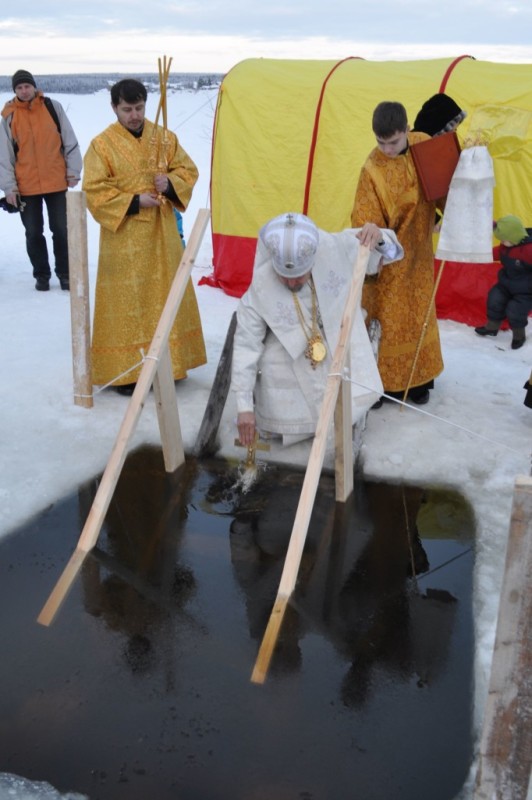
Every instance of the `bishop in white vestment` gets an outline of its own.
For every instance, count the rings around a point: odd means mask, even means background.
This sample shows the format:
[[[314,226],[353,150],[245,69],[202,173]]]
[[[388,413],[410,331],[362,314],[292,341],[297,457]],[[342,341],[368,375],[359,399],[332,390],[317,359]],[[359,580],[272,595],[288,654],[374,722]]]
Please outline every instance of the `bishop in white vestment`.
[[[284,444],[291,444],[314,435],[327,380],[340,332],[340,327],[360,242],[372,249],[367,274],[375,274],[381,266],[402,258],[403,251],[394,233],[370,223],[359,229],[350,229],[331,234],[317,228],[309,218],[301,214],[292,213],[279,216],[267,223],[259,233],[252,280],[238,307],[232,366],[232,389],[236,394],[239,436],[242,444],[251,444],[257,430],[263,435],[281,435]],[[353,423],[382,395],[383,388],[360,306],[354,317],[350,348]]]

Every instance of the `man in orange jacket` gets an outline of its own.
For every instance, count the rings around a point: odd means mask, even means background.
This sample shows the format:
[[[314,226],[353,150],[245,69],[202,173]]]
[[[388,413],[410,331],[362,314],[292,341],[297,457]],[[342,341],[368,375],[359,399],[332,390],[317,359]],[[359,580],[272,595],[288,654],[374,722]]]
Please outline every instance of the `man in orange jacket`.
[[[13,76],[11,83],[16,96],[4,105],[0,130],[0,188],[4,191],[6,202],[19,208],[26,235],[26,247],[33,269],[36,290],[49,291],[51,273],[46,240],[44,233],[43,200],[46,205],[53,244],[55,271],[62,289],[69,290],[69,278],[66,203],[66,188],[76,186],[81,175],[82,159],[78,143],[71,125],[60,103],[51,100],[38,91],[32,74],[25,70],[18,70]]]

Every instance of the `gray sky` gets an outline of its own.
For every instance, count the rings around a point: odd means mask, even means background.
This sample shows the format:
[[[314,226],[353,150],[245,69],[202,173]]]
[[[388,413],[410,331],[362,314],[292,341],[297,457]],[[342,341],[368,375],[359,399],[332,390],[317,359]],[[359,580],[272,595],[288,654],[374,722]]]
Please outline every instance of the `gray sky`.
[[[16,7],[14,3],[2,3],[0,22],[0,74],[10,74],[20,67],[39,73],[126,71],[157,71],[157,57],[165,55],[173,57],[172,71],[225,72],[242,59],[255,57],[339,59],[356,55],[372,59],[409,59],[443,57],[468,54],[480,59],[497,61],[532,62],[532,0],[348,0],[267,0],[92,0],[25,0],[22,14],[10,16]]]

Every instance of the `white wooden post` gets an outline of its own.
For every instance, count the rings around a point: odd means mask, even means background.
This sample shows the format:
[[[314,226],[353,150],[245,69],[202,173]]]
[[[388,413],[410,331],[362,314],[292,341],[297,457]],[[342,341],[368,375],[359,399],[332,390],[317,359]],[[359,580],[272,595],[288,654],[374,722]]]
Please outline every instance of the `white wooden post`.
[[[89,408],[93,407],[92,370],[90,351],[90,314],[88,268],[87,227],[86,194],[81,191],[67,191],[67,221],[70,289],[72,345],[74,404]]]
[[[490,680],[480,747],[479,760],[474,800],[526,800],[531,776],[532,756],[532,477],[517,477],[515,484],[510,529],[507,548],[505,569],[501,593]]]

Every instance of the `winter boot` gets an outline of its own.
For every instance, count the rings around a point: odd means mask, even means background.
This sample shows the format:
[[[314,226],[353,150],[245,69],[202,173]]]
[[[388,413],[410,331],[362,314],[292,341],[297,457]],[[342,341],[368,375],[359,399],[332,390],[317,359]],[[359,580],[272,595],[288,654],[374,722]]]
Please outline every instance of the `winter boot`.
[[[44,277],[38,277],[36,280],[35,285],[35,289],[38,291],[49,291],[49,279]]]
[[[476,327],[475,331],[478,335],[485,336],[496,336],[500,328],[501,322],[488,319],[486,325],[480,327]]]
[[[526,390],[526,394],[524,402],[524,405],[528,407],[528,408],[532,408],[532,372],[529,380],[525,383],[523,388]]]
[[[513,336],[511,346],[512,349],[519,349],[524,344],[525,340],[525,328],[524,327],[520,328],[512,328],[512,332]]]

